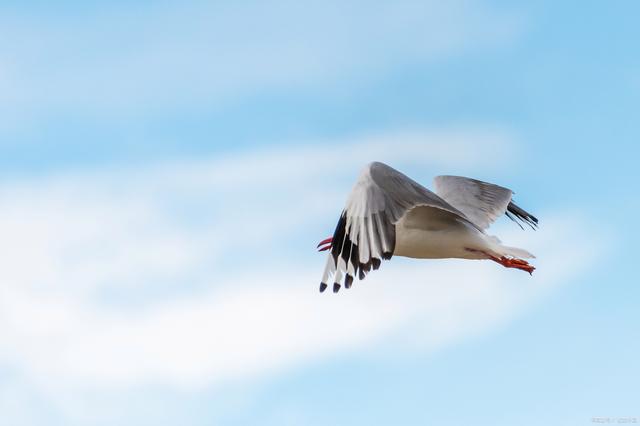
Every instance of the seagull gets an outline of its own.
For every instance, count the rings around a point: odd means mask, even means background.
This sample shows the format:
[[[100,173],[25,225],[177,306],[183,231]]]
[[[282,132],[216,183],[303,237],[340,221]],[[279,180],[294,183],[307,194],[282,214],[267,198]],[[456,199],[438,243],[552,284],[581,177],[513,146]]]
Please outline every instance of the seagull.
[[[502,245],[499,239],[486,233],[486,229],[500,216],[505,215],[524,229],[522,224],[528,224],[533,230],[538,227],[538,219],[512,202],[513,191],[497,185],[465,177],[455,176],[438,176],[434,178],[435,193],[393,168],[381,162],[372,162],[363,169],[348,198],[333,235],[317,244],[319,251],[329,251],[319,292],[324,292],[333,277],[333,292],[338,293],[344,276],[344,287],[350,288],[356,275],[361,281],[371,269],[376,270],[380,267],[382,260],[388,260],[395,256],[423,259],[457,258],[466,259],[488,259],[508,268],[515,268],[532,274],[535,268],[523,259],[536,257],[524,249]]]

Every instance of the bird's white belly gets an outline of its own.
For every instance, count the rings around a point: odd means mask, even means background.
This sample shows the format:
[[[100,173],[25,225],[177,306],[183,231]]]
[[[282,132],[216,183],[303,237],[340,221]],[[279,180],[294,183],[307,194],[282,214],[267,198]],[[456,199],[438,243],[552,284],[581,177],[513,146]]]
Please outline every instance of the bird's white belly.
[[[433,259],[442,258],[484,259],[488,257],[481,252],[488,247],[485,235],[473,228],[459,222],[449,223],[445,226],[434,226],[429,228],[408,226],[404,220],[396,225],[396,243],[394,255],[415,258],[429,258]]]

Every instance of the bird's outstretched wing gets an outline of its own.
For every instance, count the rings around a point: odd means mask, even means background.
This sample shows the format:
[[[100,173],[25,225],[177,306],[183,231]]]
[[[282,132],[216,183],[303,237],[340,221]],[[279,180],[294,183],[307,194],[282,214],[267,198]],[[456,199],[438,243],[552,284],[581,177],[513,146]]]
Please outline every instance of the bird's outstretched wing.
[[[321,292],[327,288],[330,279],[333,278],[333,291],[338,292],[343,276],[345,288],[350,288],[356,275],[361,279],[372,269],[378,269],[383,259],[390,259],[394,253],[396,238],[395,225],[407,212],[418,206],[425,206],[446,211],[475,227],[464,214],[437,195],[398,171],[382,163],[374,162],[365,167],[352,190],[333,235],[331,248],[320,287]]]
[[[505,214],[512,220],[522,227],[518,220],[529,225],[533,228],[537,227],[538,219],[518,206],[512,201],[513,191],[497,185],[469,178],[457,176],[437,176],[434,180],[435,191],[438,195],[460,211],[481,229],[485,229],[500,216]]]

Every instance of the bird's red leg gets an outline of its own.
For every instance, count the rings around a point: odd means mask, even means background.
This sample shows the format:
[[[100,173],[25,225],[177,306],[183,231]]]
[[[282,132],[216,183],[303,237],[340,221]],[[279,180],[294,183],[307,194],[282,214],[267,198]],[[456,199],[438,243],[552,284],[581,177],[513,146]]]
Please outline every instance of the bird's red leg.
[[[522,259],[505,257],[505,256],[500,257],[496,257],[490,254],[483,251],[469,248],[466,248],[467,251],[477,253],[481,253],[487,256],[487,258],[508,268],[513,268],[523,270],[531,274],[536,269],[526,261]]]
[[[320,242],[317,247],[319,250],[317,251],[325,251],[331,248],[332,247],[331,243],[332,241],[332,237],[330,237]]]
[[[502,256],[500,258],[489,255],[491,260],[502,265],[503,266],[509,268],[513,268],[526,271],[530,274],[535,270],[535,267],[531,265],[526,261],[521,259],[515,258],[510,258]]]

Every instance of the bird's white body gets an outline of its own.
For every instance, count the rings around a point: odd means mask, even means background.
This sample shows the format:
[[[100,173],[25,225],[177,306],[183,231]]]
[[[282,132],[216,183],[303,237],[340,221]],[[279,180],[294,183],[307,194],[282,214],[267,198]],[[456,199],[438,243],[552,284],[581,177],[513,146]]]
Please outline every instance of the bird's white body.
[[[396,226],[396,242],[394,255],[415,258],[430,259],[451,258],[474,259],[488,259],[487,252],[494,254],[494,242],[485,234],[461,221],[456,220],[433,209],[423,208],[417,208],[403,218]]]

